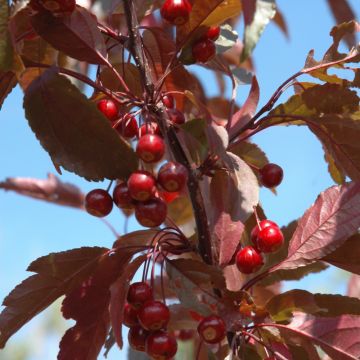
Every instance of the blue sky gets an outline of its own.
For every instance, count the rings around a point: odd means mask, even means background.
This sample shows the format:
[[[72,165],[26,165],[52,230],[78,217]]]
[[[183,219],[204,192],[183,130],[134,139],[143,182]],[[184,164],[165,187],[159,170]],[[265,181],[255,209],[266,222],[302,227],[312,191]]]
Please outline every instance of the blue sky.
[[[53,252],[84,246],[111,246],[114,237],[101,221],[77,210],[56,206],[8,193],[0,192],[0,296],[1,300],[18,283],[27,276],[25,269],[31,261],[40,256]],[[301,216],[306,209],[312,204],[318,194],[333,184],[327,170],[320,144],[307,129],[298,127],[277,127],[257,135],[253,139],[267,154],[271,161],[279,164],[284,168],[285,178],[278,190],[278,197],[265,189],[261,190],[261,201],[269,218],[282,225]],[[283,80],[302,68],[306,55],[310,49],[315,49],[316,58],[320,58],[331,43],[329,32],[334,23],[325,0],[308,1],[295,1],[279,0],[278,5],[285,15],[289,25],[290,41],[272,24],[267,28],[254,53],[258,79],[261,90],[261,105],[267,100]],[[22,93],[17,87],[6,100],[0,114],[0,179],[10,176],[45,178],[48,172],[55,172],[49,157],[42,148],[27,125],[22,107]],[[320,275],[307,277],[299,284],[289,283],[285,284],[286,289],[295,287],[324,292],[329,291],[344,292],[345,284],[338,272],[328,271]],[[71,174],[63,172],[62,180],[72,182],[87,191],[97,186]],[[125,221],[115,210],[108,218],[121,233]],[[54,339],[46,352],[35,359],[43,360],[52,358],[57,345]],[[32,332],[37,321],[26,326],[17,336],[23,337]],[[238,102],[243,102],[248,92],[248,86],[239,87]],[[207,91],[211,94],[217,94],[212,81],[207,79]],[[117,351],[112,351],[110,359],[120,356]],[[136,229],[135,221],[130,221],[130,229]],[[354,10],[359,1],[352,0]],[[282,99],[291,94],[290,90]],[[198,70],[200,75],[205,73]]]

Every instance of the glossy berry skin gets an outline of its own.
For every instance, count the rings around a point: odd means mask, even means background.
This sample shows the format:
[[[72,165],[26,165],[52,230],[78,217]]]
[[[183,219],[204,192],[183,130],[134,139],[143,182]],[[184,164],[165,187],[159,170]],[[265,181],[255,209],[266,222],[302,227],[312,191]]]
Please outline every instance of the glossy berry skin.
[[[119,133],[121,135],[126,138],[131,138],[135,137],[138,133],[138,126],[136,118],[129,114],[126,114],[117,125],[116,129]]]
[[[140,126],[139,137],[142,137],[147,134],[154,134],[160,136],[161,136],[161,132],[159,127],[157,123],[155,122],[147,122]]]
[[[139,322],[137,317],[138,313],[138,311],[133,307],[130,304],[126,303],[124,307],[124,313],[123,324],[130,328],[139,325]]]
[[[108,99],[102,99],[97,103],[97,107],[99,111],[101,111],[105,117],[111,121],[115,121],[117,119],[118,115],[118,108],[117,106],[112,100]]]
[[[198,42],[193,45],[192,50],[192,55],[196,62],[205,63],[213,57],[215,56],[216,52],[216,48],[215,44],[212,40],[208,39],[206,39]]]
[[[145,351],[146,343],[146,341],[149,335],[149,332],[144,329],[139,325],[133,327],[131,327],[128,333],[128,341],[130,346],[135,350],[143,352]]]
[[[33,9],[38,11],[45,10],[49,11],[55,15],[63,15],[67,13],[70,13],[74,11],[76,6],[76,0],[31,0],[30,5]]]
[[[144,304],[139,310],[138,315],[138,319],[141,326],[145,329],[150,331],[159,330],[166,327],[170,319],[170,312],[168,307],[163,303],[159,301],[149,301]]]
[[[133,200],[131,196],[130,195],[128,187],[126,182],[122,182],[122,183],[117,184],[113,191],[113,200],[116,206],[123,209],[131,209],[133,206]]]
[[[211,315],[201,320],[198,326],[197,330],[202,340],[207,343],[212,344],[220,343],[224,339],[226,335],[226,327],[225,323],[222,318],[216,315]]]
[[[263,228],[259,233],[257,237],[257,248],[261,251],[265,253],[268,253],[275,252],[280,249],[284,242],[284,237],[280,229],[276,226],[270,226]]]
[[[250,274],[256,272],[262,267],[263,263],[263,259],[261,253],[257,251],[254,247],[251,246],[247,246],[237,252],[235,261],[239,271],[245,274]]]
[[[211,39],[209,40],[215,41],[219,38],[221,30],[219,26],[211,26],[207,31],[204,36],[204,39]]]
[[[146,201],[153,197],[155,193],[156,189],[156,181],[152,174],[146,171],[140,170],[139,171],[133,172],[129,178],[127,184],[131,198],[138,201]]]
[[[278,165],[277,164],[269,163],[263,167],[259,170],[259,174],[260,180],[264,187],[271,188],[278,186],[282,182],[283,178],[283,172],[282,168]]]
[[[111,211],[113,207],[113,201],[111,197],[108,192],[102,189],[96,189],[91,191],[86,195],[85,200],[85,207],[87,212],[92,215],[98,217],[104,217],[108,215]]]
[[[188,171],[186,167],[179,163],[175,162],[168,162],[162,166],[159,170],[157,179],[162,188],[169,192],[178,192],[182,190],[187,183],[188,175]]]
[[[145,303],[153,299],[153,294],[152,289],[147,283],[143,282],[134,282],[136,283],[131,284],[128,290],[127,298],[127,302],[136,309],[138,309]]]
[[[162,96],[162,101],[165,107],[169,109],[173,108],[175,103],[174,97],[172,95],[168,94]]]
[[[181,125],[185,123],[185,118],[184,114],[180,111],[176,109],[168,109],[167,112],[167,114],[171,123],[178,125]]]
[[[160,136],[153,134],[146,134],[139,139],[138,144],[136,150],[137,155],[146,163],[155,163],[161,160],[165,152],[165,146],[164,142]]]
[[[177,343],[175,338],[164,331],[159,330],[152,333],[147,337],[146,342],[146,353],[153,359],[160,360],[165,360],[172,359],[175,355],[177,351]]]
[[[257,225],[252,229],[251,234],[251,240],[254,245],[257,246],[257,238],[260,231],[266,227],[272,226],[277,227],[279,226],[274,222],[266,219],[259,222],[259,225]]]
[[[181,195],[177,192],[173,192],[161,191],[162,190],[158,191],[158,197],[162,198],[167,204],[171,203]]]
[[[147,227],[156,227],[161,225],[165,221],[167,213],[167,206],[165,201],[159,198],[155,198],[143,203],[138,203],[135,208],[135,216],[137,220],[142,226]]]
[[[191,3],[187,0],[165,0],[165,1],[160,11],[162,18],[168,22],[172,24],[177,26],[185,24],[189,19],[190,14],[192,9]]]

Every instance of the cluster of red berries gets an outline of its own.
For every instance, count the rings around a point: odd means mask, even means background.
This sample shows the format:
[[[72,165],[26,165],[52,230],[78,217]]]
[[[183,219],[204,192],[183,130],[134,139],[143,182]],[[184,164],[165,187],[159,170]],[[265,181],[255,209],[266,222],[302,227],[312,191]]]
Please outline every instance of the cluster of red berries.
[[[61,16],[72,13],[75,9],[76,5],[76,0],[30,0],[29,6],[35,11],[47,11],[51,12],[54,16]]]
[[[172,359],[177,351],[177,343],[175,337],[169,334],[166,330],[167,325],[170,319],[170,312],[168,307],[162,302],[154,300],[152,288],[146,282],[138,282],[130,285],[127,296],[127,302],[124,308],[124,318],[123,323],[130,328],[128,335],[129,346],[138,351],[145,352],[152,358],[157,359]]]
[[[139,223],[146,227],[155,227],[161,225],[164,221],[167,215],[167,202],[172,200],[172,193],[176,196],[186,185],[188,174],[186,167],[179,163],[173,162],[166,162],[158,171],[157,180],[149,171],[140,170],[132,173],[127,182],[120,182],[115,186],[112,198],[107,191],[100,189],[96,189],[89,192],[85,199],[85,209],[92,215],[100,217],[108,215],[111,211],[113,207],[113,201],[120,209],[131,209],[135,208],[135,215]]]
[[[239,271],[245,274],[250,274],[258,271],[264,264],[262,253],[272,253],[278,251],[284,242],[284,237],[279,227],[275,222],[268,220],[262,220],[253,229],[251,233],[251,240],[254,246],[246,246],[237,252],[235,261]]]
[[[208,29],[192,46],[192,53],[194,61],[197,62],[205,63],[213,57],[216,53],[216,47],[214,42],[217,40],[220,34],[220,27],[214,26]],[[184,25],[189,19],[192,8],[191,3],[187,0],[166,0],[163,5],[161,9],[161,14],[162,18],[171,24],[178,26],[180,25]]]

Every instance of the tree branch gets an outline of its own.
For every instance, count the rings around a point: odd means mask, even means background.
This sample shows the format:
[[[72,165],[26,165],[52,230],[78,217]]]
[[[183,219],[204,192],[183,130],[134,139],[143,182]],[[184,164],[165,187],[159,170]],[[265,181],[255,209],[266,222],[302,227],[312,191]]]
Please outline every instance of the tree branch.
[[[198,246],[199,252],[205,262],[208,264],[213,264],[211,241],[211,237],[203,199],[199,185],[196,172],[191,166],[178,139],[175,131],[173,127],[169,127],[167,117],[163,109],[158,107],[154,101],[154,88],[152,80],[150,76],[150,68],[142,50],[142,43],[140,37],[137,20],[134,7],[133,0],[123,0],[126,19],[129,32],[129,39],[128,48],[133,57],[140,74],[145,93],[145,100],[148,105],[148,110],[156,115],[161,131],[165,136],[166,141],[176,161],[186,166],[189,172],[188,187],[194,213],[197,228],[198,238]]]

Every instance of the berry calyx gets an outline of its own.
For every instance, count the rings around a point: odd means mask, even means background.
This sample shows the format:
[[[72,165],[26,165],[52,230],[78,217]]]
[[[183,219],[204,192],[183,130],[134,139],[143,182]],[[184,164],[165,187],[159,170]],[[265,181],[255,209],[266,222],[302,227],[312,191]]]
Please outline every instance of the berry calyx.
[[[167,214],[167,206],[165,201],[159,198],[154,198],[146,202],[142,202],[137,204],[135,208],[135,216],[137,220],[142,226],[147,227],[156,227],[160,225],[165,221]]]
[[[168,192],[178,192],[182,190],[186,184],[188,177],[188,172],[187,168],[183,165],[179,163],[175,162],[168,162],[162,166],[159,170],[157,179],[159,184]]]
[[[161,136],[161,132],[159,127],[157,123],[155,122],[147,122],[140,126],[139,137],[142,137],[146,135],[147,134],[154,134],[160,136]]]
[[[163,19],[172,24],[177,26],[185,24],[189,19],[190,14],[192,9],[191,3],[187,0],[165,0],[160,12]]]
[[[140,324],[139,323],[137,316],[138,312],[134,307],[133,308],[130,304],[126,303],[124,307],[124,313],[123,324],[130,328]]]
[[[216,315],[211,315],[201,320],[198,326],[197,330],[202,340],[207,343],[211,344],[215,344],[221,342],[225,338],[226,334],[226,327],[225,323],[222,318]]]
[[[129,114],[126,114],[116,126],[116,129],[120,134],[121,135],[126,138],[132,138],[138,134],[138,125],[135,117]]]
[[[257,246],[257,238],[260,231],[261,230],[267,227],[272,226],[278,227],[278,226],[275,222],[266,219],[259,222],[259,225],[257,225],[252,229],[251,234],[251,240],[254,245]]]
[[[259,233],[257,237],[257,248],[261,251],[265,253],[277,252],[276,251],[283,245],[284,241],[284,237],[279,227],[275,226],[270,226],[263,228]]]
[[[102,99],[97,103],[97,107],[100,112],[102,112],[105,117],[111,121],[115,121],[118,115],[118,110],[119,112],[117,105],[110,99]]]
[[[131,196],[130,195],[128,187],[126,182],[122,182],[122,183],[117,184],[113,191],[113,200],[117,207],[124,209],[131,209],[133,206],[133,200]]]
[[[279,165],[271,163],[269,163],[262,167],[259,171],[260,180],[264,187],[271,188],[278,186],[282,182],[283,178],[283,170]]]
[[[162,101],[165,107],[169,109],[173,108],[175,103],[174,97],[172,95],[168,94],[162,96]]]
[[[176,354],[177,350],[177,343],[175,338],[164,331],[160,330],[152,333],[147,337],[146,342],[146,353],[154,359],[159,359],[164,360],[171,359]]]
[[[87,212],[92,215],[98,217],[104,217],[108,215],[111,211],[113,207],[113,201],[111,197],[108,192],[102,189],[94,189],[87,194],[85,198],[85,207]]]
[[[128,333],[128,341],[130,346],[135,350],[139,351],[144,352],[146,347],[146,341],[149,335],[149,332],[144,329],[139,325],[133,327],[131,327]]]
[[[185,123],[185,118],[184,114],[180,111],[176,109],[168,109],[167,112],[167,114],[172,124],[181,125]]]
[[[216,48],[215,44],[212,40],[208,39],[206,39],[198,42],[193,45],[192,50],[192,54],[196,62],[205,63],[213,57],[215,56],[216,52]]]
[[[204,35],[203,39],[209,39],[213,41],[215,41],[219,38],[221,30],[219,26],[211,26]]]
[[[142,306],[139,310],[138,315],[138,319],[142,327],[147,330],[159,330],[166,327],[170,319],[170,312],[168,307],[163,303],[159,301],[149,301]]]
[[[250,274],[256,272],[262,267],[263,263],[263,259],[261,253],[257,251],[254,247],[250,246],[247,246],[237,252],[236,256],[235,261],[239,271],[245,274]]]
[[[156,181],[152,174],[146,171],[140,170],[131,174],[128,180],[127,184],[130,195],[132,199],[139,201],[146,201],[153,197],[155,193],[156,189]]]
[[[140,159],[141,159],[146,163],[154,163],[160,161],[163,156],[165,152],[165,146],[164,142],[160,136],[153,134],[146,134],[140,138],[136,150],[136,152]]]
[[[128,291],[127,298],[127,302],[136,309],[139,309],[144,303],[153,299],[153,294],[152,289],[147,283],[143,282],[136,282],[132,284],[131,284]]]

